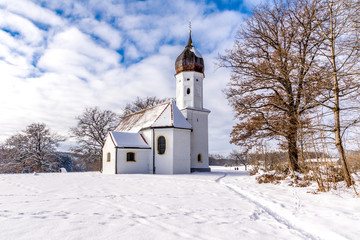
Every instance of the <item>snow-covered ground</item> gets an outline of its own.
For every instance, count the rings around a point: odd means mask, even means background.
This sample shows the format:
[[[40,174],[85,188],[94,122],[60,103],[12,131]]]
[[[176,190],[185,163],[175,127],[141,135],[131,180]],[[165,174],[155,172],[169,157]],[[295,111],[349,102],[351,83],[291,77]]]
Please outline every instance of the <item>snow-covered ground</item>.
[[[65,173],[0,175],[0,239],[178,239],[330,239],[360,239],[360,199],[355,197],[349,190],[340,196],[337,192],[316,194],[308,193],[312,188],[295,188],[285,185],[257,184],[255,178],[244,172],[221,168],[212,168],[213,173],[197,173],[186,175],[105,175],[98,173]]]

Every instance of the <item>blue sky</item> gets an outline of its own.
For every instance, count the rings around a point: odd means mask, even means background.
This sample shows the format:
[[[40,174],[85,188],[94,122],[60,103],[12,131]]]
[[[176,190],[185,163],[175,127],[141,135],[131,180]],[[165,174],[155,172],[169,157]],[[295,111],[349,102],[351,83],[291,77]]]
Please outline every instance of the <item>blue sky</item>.
[[[229,133],[233,124],[233,115],[222,92],[229,80],[230,74],[227,69],[217,69],[216,64],[218,54],[232,47],[236,31],[249,15],[253,6],[261,1],[189,1],[185,0],[173,1],[106,1],[102,0],[76,1],[53,0],[49,1],[11,0],[0,0],[0,106],[1,110],[0,125],[0,141],[23,129],[29,124],[35,122],[44,122],[52,129],[63,135],[69,135],[69,128],[76,124],[75,117],[81,114],[85,107],[97,106],[120,113],[124,105],[139,96],[175,97],[174,63],[176,58],[182,51],[187,41],[189,18],[192,23],[192,36],[195,47],[202,53],[205,63],[204,106],[212,111],[209,117],[209,135],[210,153],[226,154],[236,147],[229,144]],[[70,139],[62,146],[64,150],[74,142]]]

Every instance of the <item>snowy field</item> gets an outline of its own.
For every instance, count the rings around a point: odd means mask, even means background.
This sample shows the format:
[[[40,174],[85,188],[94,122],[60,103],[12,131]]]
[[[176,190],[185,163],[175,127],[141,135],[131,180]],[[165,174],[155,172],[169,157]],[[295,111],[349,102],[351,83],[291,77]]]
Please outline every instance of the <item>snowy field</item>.
[[[306,239],[360,239],[360,200],[349,191],[340,196],[337,192],[316,194],[308,193],[312,188],[295,188],[285,185],[259,184],[244,171],[235,171],[220,167],[212,169],[213,173],[197,173],[186,175],[103,175],[99,173],[69,173],[0,175],[0,239],[178,239]]]

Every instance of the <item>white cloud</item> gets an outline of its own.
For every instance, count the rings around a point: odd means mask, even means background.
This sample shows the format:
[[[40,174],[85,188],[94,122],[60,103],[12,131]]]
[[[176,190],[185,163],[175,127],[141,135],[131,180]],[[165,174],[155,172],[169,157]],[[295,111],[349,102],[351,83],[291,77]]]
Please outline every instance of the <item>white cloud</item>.
[[[0,3],[0,7],[1,7],[10,12],[12,12],[24,17],[25,17],[33,21],[39,22],[48,25],[56,26],[57,25],[63,25],[64,21],[53,12],[48,9],[42,7],[30,1],[24,0],[14,0],[12,1],[6,1],[6,5],[4,2]]]
[[[28,75],[36,70],[31,64],[34,53],[38,51],[39,47],[28,46],[23,39],[18,39],[12,36],[8,33],[0,30],[0,60],[0,64],[2,76],[3,79],[6,79],[12,76],[27,77]]]
[[[37,64],[41,69],[52,72],[72,74],[81,78],[91,79],[96,78],[98,73],[102,72],[117,66],[120,60],[120,55],[117,53],[111,50],[98,45],[87,35],[81,32],[76,27],[72,27],[55,35],[50,41],[47,48]]]
[[[158,30],[137,29],[133,30],[130,30],[128,33],[129,37],[136,43],[137,48],[146,53],[152,52],[154,51],[156,46],[160,40],[164,35]]]
[[[131,59],[135,59],[135,60],[140,58],[140,53],[134,44],[126,44],[125,47],[125,58],[128,59],[128,58]]]
[[[122,40],[121,33],[117,30],[108,24],[104,22],[100,22],[96,20],[90,18],[86,18],[86,19],[81,20],[79,24],[81,30],[82,30],[87,33],[92,34],[106,42],[109,46],[110,48],[115,49],[119,48],[121,46]]]
[[[75,27],[71,27],[62,32],[55,35],[51,41],[48,45],[48,49],[66,49],[73,50],[79,53],[92,58],[108,63],[113,63],[118,61],[120,56],[113,51],[105,48],[97,44],[87,35],[81,32]]]
[[[44,35],[43,31],[39,29],[30,21],[20,16],[1,9],[0,10],[0,28],[6,29],[13,32],[14,33],[18,34],[17,38],[25,40],[27,44],[34,46],[41,44]]]

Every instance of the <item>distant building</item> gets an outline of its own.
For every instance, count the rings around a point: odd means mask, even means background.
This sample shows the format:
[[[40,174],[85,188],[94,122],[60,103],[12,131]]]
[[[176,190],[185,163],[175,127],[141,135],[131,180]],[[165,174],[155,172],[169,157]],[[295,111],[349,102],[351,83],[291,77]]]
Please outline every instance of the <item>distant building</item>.
[[[202,55],[193,47],[190,30],[188,42],[184,50],[177,58],[175,63],[176,93],[176,103],[172,101],[165,102],[150,108],[125,116],[113,132],[109,132],[103,148],[103,173],[109,174],[128,173],[142,173],[175,174],[189,173],[193,171],[210,171],[208,153],[208,115],[211,111],[203,108],[203,93],[204,63]]]

